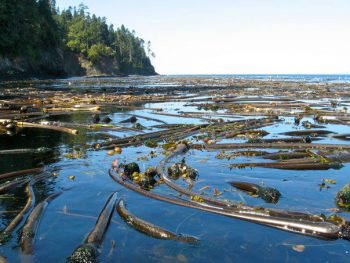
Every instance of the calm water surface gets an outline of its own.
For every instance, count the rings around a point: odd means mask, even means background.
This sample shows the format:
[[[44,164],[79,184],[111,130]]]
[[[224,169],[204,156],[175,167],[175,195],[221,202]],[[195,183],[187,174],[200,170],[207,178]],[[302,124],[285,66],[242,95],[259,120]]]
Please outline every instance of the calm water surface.
[[[107,198],[115,190],[124,199],[130,211],[141,218],[174,232],[192,235],[199,238],[200,242],[194,245],[155,239],[131,229],[115,212],[100,250],[100,262],[278,262],[350,262],[350,243],[344,240],[326,241],[290,233],[255,224],[161,202],[150,199],[125,189],[111,180],[107,171],[116,157],[122,162],[137,162],[143,171],[149,166],[156,166],[164,156],[161,147],[154,149],[144,146],[124,148],[121,155],[108,156],[106,151],[92,151],[85,146],[100,140],[99,131],[94,132],[81,130],[79,135],[73,136],[54,131],[31,129],[23,129],[17,135],[0,135],[0,149],[49,147],[50,153],[41,154],[0,155],[0,174],[2,173],[44,165],[49,174],[54,172],[59,175],[53,179],[35,184],[35,194],[38,202],[52,193],[63,189],[64,193],[50,203],[41,221],[37,232],[35,244],[35,262],[63,262],[84,239],[92,228]],[[260,168],[230,169],[229,165],[233,163],[256,161],[263,161],[260,157],[241,157],[230,160],[220,160],[215,157],[219,151],[206,151],[191,150],[185,156],[187,164],[198,170],[199,178],[194,187],[197,191],[206,185],[211,187],[205,192],[212,196],[214,187],[223,193],[219,198],[242,201],[247,204],[313,213],[331,215],[330,209],[335,207],[334,199],[338,190],[349,181],[350,165],[346,164],[340,170],[312,171],[292,171]],[[228,185],[228,181],[244,181],[264,184],[278,189],[283,194],[278,204],[267,204],[262,200],[235,190]],[[25,202],[24,187],[0,196],[1,226],[3,229],[17,213],[4,211],[21,209]],[[114,125],[134,114],[156,118],[171,123],[203,123],[203,120],[155,115],[151,110],[129,109],[109,114]],[[0,246],[0,252],[11,262],[20,262],[18,242],[19,232],[17,230],[9,241]],[[145,104],[144,108],[163,108],[165,112],[175,113],[180,110],[191,111],[199,111],[196,107],[187,107],[186,101]],[[277,138],[278,133],[301,128],[294,126],[291,118],[286,117],[285,121],[265,128],[270,134],[265,138]],[[72,114],[53,118],[50,120],[85,123],[91,122],[91,114]],[[174,197],[178,195],[163,184],[151,191]],[[337,182],[329,189],[318,190],[323,178],[333,178]],[[350,133],[350,127],[341,125],[327,125],[326,129],[343,133]],[[64,154],[74,152],[78,147],[83,153],[80,159],[68,159]],[[157,122],[140,119],[140,123],[150,129]],[[344,143],[325,136],[319,143]],[[293,245],[304,245],[306,249],[302,252],[293,251]],[[109,131],[110,135],[131,136],[132,132],[125,133]],[[339,214],[350,221],[349,212],[343,212]],[[54,88],[61,86],[62,82],[48,84]],[[244,142],[242,140],[223,140],[222,142]],[[186,183],[180,179],[176,182],[185,187]],[[156,151],[156,156],[150,157],[150,151]],[[114,86],[112,82],[106,86]]]

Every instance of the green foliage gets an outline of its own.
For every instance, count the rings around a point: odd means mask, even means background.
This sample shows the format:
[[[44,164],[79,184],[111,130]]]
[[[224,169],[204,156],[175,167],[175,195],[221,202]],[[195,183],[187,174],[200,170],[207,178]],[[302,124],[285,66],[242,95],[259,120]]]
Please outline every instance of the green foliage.
[[[99,44],[95,44],[90,47],[87,53],[87,56],[89,60],[93,63],[97,63],[99,61],[104,57],[112,57],[116,54],[115,53],[111,47],[107,47],[107,46],[100,43]]]
[[[106,57],[114,59],[119,63],[121,72],[128,74],[154,74],[155,72],[149,57],[154,55],[150,48],[151,45],[149,41],[146,48],[144,40],[136,36],[135,32],[127,29],[123,25],[115,30],[113,25],[108,25],[105,18],[94,15],[90,15],[87,7],[82,4],[77,8],[69,8],[60,12],[56,9],[54,0],[28,0],[24,1],[4,0],[0,0],[0,54],[9,57],[19,57],[24,56],[33,58],[37,58],[43,51],[47,51],[59,48],[68,50],[86,56],[93,64]]]

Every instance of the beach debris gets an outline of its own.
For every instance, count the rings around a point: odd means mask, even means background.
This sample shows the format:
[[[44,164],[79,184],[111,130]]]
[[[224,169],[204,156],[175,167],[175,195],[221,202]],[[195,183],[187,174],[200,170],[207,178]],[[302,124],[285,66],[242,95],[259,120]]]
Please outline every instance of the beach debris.
[[[113,120],[108,116],[104,116],[101,120],[101,122],[105,123],[109,123]]]
[[[267,203],[278,203],[280,196],[281,198],[281,194],[277,189],[269,187],[262,186],[252,183],[234,181],[236,182],[229,182],[230,185],[235,187],[238,189],[249,193],[250,195],[259,197],[265,201]]]
[[[299,252],[299,253],[304,252],[305,248],[305,246],[303,245],[293,245],[292,248],[294,251]]]
[[[149,139],[144,142],[145,146],[149,147],[150,148],[156,148],[158,145],[157,141],[156,141],[152,139]]]
[[[122,152],[122,148],[120,147],[116,147],[115,146],[114,151],[116,154],[121,154]]]
[[[119,122],[121,123],[136,123],[137,121],[137,117],[133,116],[131,116],[131,117],[126,119],[122,121]]]
[[[309,121],[303,121],[302,124],[303,127],[307,129],[312,129],[317,128],[315,129],[322,128],[326,128],[325,126],[314,124]]]
[[[310,137],[322,136],[334,133],[335,132],[324,130],[294,130],[296,131],[291,131],[282,133],[280,134],[291,136],[312,136]]]
[[[183,161],[179,163],[175,163],[168,167],[168,176],[173,179],[176,180],[181,177],[185,178],[189,178],[193,180],[196,180],[198,176],[198,174],[197,170],[194,169],[186,164],[184,158]]]
[[[111,219],[114,210],[114,206],[117,199],[117,192],[111,194],[107,200],[100,214],[94,227],[90,232],[84,242],[78,247],[74,251],[71,255],[66,261],[68,263],[80,263],[82,262],[95,263],[99,262],[98,259],[99,252],[98,249],[102,243],[104,235],[107,229]]]
[[[40,167],[36,167],[38,168],[33,168],[29,169],[21,170],[5,173],[0,175],[0,180],[5,179],[16,177],[33,174],[39,174],[43,172],[44,172],[44,168]]]
[[[34,252],[34,241],[36,233],[37,228],[41,217],[45,210],[48,204],[48,203],[61,194],[60,191],[59,193],[55,193],[51,195],[38,204],[37,204],[28,217],[22,231],[20,239],[21,253],[27,255],[32,255]]]
[[[120,164],[119,167],[124,169],[124,173],[128,178],[133,179],[133,176],[131,176],[135,173],[140,173],[140,169],[138,164],[134,162],[126,164]]]
[[[92,123],[96,124],[100,122],[100,118],[99,114],[95,114],[93,115],[92,116]]]
[[[116,206],[117,211],[121,218],[130,226],[142,233],[157,239],[174,240],[182,242],[190,243],[194,243],[199,242],[197,238],[191,236],[180,234],[176,234],[155,225],[139,218],[134,215],[127,210],[124,200],[120,199]]]

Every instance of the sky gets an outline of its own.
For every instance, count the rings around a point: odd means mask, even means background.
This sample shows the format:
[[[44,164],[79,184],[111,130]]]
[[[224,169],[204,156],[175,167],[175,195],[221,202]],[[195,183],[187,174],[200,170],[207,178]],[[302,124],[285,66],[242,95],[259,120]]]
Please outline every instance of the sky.
[[[158,73],[163,74],[350,74],[350,0],[344,0],[165,0],[55,0],[61,10],[70,6],[77,6],[82,2],[89,7],[89,12],[97,15],[106,17],[108,22],[118,27],[123,24],[128,28],[136,31],[136,35],[152,43],[152,49],[156,55],[152,62]]]

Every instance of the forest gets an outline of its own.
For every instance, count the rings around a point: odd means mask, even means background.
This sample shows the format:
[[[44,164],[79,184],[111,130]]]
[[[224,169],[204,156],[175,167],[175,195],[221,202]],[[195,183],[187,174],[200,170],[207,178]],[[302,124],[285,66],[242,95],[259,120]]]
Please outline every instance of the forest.
[[[88,7],[83,4],[60,11],[57,7],[54,0],[28,0],[24,1],[0,0],[0,58],[6,58],[10,61],[21,61],[26,60],[27,64],[36,65],[46,60],[50,57],[54,57],[56,53],[63,58],[55,64],[64,64],[68,53],[87,59],[92,67],[107,59],[113,61],[115,66],[121,74],[137,74],[152,75],[156,73],[150,59],[155,56],[151,48],[151,41],[146,42],[136,35],[135,31],[130,30],[123,25],[118,28],[114,28],[113,24],[108,24],[105,17],[99,17],[88,12]],[[64,75],[63,69],[56,70],[53,75]]]

